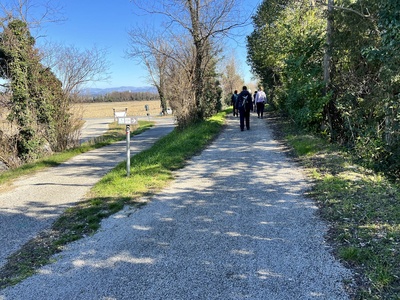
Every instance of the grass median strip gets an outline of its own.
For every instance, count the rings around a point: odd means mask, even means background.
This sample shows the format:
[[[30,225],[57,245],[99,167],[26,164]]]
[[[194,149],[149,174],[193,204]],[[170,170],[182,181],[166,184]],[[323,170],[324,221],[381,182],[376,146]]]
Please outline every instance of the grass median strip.
[[[66,244],[95,233],[100,226],[101,220],[119,211],[126,205],[140,206],[145,204],[139,200],[143,197],[149,196],[167,186],[173,178],[173,171],[182,168],[188,159],[202,150],[219,134],[223,126],[226,113],[222,112],[217,115],[205,121],[196,124],[184,130],[175,130],[159,140],[149,149],[139,153],[131,158],[131,176],[126,176],[126,162],[121,163],[101,179],[92,189],[86,200],[71,208],[67,209],[63,215],[56,221],[50,229],[42,232],[34,239],[30,241],[19,251],[10,256],[6,265],[0,269],[0,289],[17,283],[35,273],[38,268],[51,262],[52,255],[61,251]]]

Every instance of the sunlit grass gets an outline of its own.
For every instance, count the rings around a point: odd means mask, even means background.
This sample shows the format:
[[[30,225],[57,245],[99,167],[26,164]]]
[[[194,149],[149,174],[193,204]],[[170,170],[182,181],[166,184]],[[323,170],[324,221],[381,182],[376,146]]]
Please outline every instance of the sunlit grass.
[[[306,155],[310,156],[317,153],[321,147],[322,146],[326,144],[327,143],[323,140],[310,135],[300,135],[302,136],[289,134],[286,138],[293,148],[295,150],[296,154],[301,156]]]
[[[366,169],[354,163],[350,153],[334,145],[303,132],[286,120],[279,127],[286,132],[286,141],[307,170],[314,183],[310,196],[315,199],[319,206],[321,216],[330,223],[328,238],[333,244],[337,257],[343,261],[345,265],[354,270],[357,284],[354,299],[400,299],[400,187],[395,183],[391,182],[383,176]]]
[[[127,197],[143,194],[144,192],[158,190],[167,184],[172,178],[172,171],[183,167],[187,159],[197,153],[207,145],[221,130],[225,113],[216,116],[206,121],[188,128],[183,131],[175,130],[167,136],[159,140],[149,149],[141,152],[131,158],[131,168],[129,177],[126,176],[126,161],[120,164],[105,176],[100,181],[92,190],[92,195],[96,197],[108,197],[112,196]]]

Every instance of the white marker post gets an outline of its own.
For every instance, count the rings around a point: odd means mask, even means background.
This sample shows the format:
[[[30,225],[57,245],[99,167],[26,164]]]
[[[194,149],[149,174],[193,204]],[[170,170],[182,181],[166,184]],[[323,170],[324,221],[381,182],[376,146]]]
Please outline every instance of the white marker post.
[[[126,162],[126,167],[127,175],[129,178],[130,174],[130,125],[132,124],[136,124],[137,122],[137,120],[135,118],[131,117],[124,117],[120,118],[119,116],[118,120],[118,124],[121,125],[126,125],[126,157],[127,161]]]
[[[150,120],[149,107],[150,106],[146,104],[145,106],[145,110],[147,113],[148,120]]]

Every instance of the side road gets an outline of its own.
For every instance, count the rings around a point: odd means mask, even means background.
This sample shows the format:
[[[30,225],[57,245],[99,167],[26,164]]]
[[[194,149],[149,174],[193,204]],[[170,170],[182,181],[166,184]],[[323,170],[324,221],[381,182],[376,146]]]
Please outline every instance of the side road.
[[[219,299],[349,299],[342,285],[344,280],[351,280],[351,273],[335,260],[323,238],[328,226],[318,218],[314,202],[303,196],[310,186],[301,169],[284,155],[283,148],[271,136],[265,119],[259,119],[251,115],[251,130],[240,132],[238,119],[228,116],[228,125],[217,139],[199,155],[191,159],[186,167],[176,172],[176,180],[168,187],[153,197],[148,204],[139,209],[129,207],[103,221],[101,229],[94,235],[68,245],[64,251],[54,257],[56,262],[41,269],[39,273],[14,286],[0,291],[0,300],[57,299]]]
[[[15,181],[11,186],[3,188],[0,192],[0,267],[6,263],[5,259],[41,231],[48,228],[65,209],[82,199],[94,184],[119,163],[126,160],[126,142],[122,141],[112,145],[91,151],[87,153],[80,155],[57,167],[48,169],[31,176],[27,176]],[[156,140],[172,131],[174,127],[173,118],[159,120],[155,127],[131,139],[131,155],[150,147]],[[84,139],[94,133],[90,131],[88,136],[84,130]]]

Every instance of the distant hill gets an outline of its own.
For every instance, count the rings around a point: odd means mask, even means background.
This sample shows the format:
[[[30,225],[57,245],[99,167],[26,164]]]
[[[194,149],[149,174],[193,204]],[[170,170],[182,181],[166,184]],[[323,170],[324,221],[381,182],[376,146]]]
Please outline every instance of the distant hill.
[[[84,89],[83,92],[84,95],[90,95],[94,96],[108,94],[114,92],[127,92],[125,91],[134,92],[144,92],[157,93],[157,91],[155,87],[149,86],[142,87],[124,86],[120,86],[122,87],[102,88],[92,88]]]

